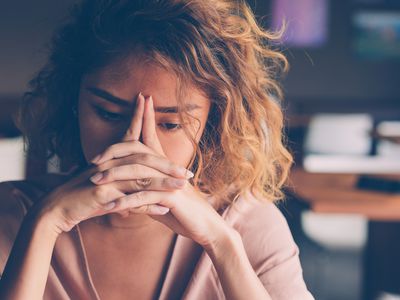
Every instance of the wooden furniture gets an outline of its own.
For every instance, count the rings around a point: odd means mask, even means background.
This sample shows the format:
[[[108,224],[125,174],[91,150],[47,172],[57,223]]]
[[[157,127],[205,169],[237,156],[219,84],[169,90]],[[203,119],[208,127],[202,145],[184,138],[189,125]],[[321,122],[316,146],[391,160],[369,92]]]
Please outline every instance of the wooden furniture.
[[[357,189],[356,185],[359,174],[325,174],[309,173],[299,168],[293,170],[290,177],[290,183],[293,193],[308,203],[311,210],[315,212],[328,213],[341,213],[360,214],[368,218],[368,235],[367,242],[364,252],[364,263],[363,267],[364,275],[362,290],[362,300],[373,300],[383,291],[400,295],[400,193],[388,193]],[[400,180],[400,174],[390,176],[391,179],[395,178]]]
[[[400,221],[400,194],[385,193],[375,191],[358,189],[356,186],[359,174],[338,174],[316,173],[309,173],[302,169],[297,169],[293,169],[290,178],[290,186],[294,193],[302,198],[309,203],[312,210],[316,212],[327,213],[351,213],[360,214],[366,217],[370,220],[381,221]],[[387,177],[400,179],[400,174],[398,175],[388,175]]]

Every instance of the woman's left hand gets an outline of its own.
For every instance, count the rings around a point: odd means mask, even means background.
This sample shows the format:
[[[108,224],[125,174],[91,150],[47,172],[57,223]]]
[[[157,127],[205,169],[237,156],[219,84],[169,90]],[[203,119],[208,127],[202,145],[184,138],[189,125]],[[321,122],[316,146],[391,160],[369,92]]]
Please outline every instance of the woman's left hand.
[[[217,244],[219,240],[230,234],[235,234],[233,229],[229,227],[203,195],[198,191],[187,181],[184,187],[179,189],[163,191],[159,191],[145,190],[128,194],[116,200],[116,207],[109,212],[119,212],[127,210],[134,213],[146,213],[149,206],[156,204],[168,208],[169,212],[163,215],[149,215],[153,218],[169,227],[175,232],[191,239],[201,245],[206,249],[211,248]],[[156,132],[155,114],[151,97],[146,99],[142,125],[140,129],[142,133],[143,144],[164,158],[166,158]],[[112,153],[106,150],[100,157],[96,164],[100,164],[116,157]],[[138,131],[137,122],[132,122],[124,138],[125,142],[129,140],[129,133]],[[133,155],[136,153],[129,153],[129,149],[116,149],[115,144],[113,151],[126,154],[126,156]],[[119,178],[117,173],[113,173],[113,180],[126,180],[126,178]],[[127,143],[119,143],[120,147],[126,147]]]

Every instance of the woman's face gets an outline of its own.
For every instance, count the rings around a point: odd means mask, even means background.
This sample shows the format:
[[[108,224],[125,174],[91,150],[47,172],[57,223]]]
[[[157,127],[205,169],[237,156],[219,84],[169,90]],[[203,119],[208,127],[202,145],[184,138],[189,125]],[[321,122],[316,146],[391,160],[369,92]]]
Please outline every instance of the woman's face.
[[[187,167],[194,152],[194,148],[190,139],[182,128],[177,111],[177,102],[176,95],[177,81],[173,72],[169,72],[164,69],[153,64],[146,64],[136,59],[127,63],[114,63],[100,70],[83,77],[80,88],[79,97],[79,121],[82,149],[87,162],[113,144],[120,142],[126,131],[134,114],[137,95],[141,92],[145,97],[152,96],[154,102],[156,131],[164,152],[170,161],[182,166]],[[202,92],[191,86],[187,91],[188,99],[186,100],[188,113],[191,117],[187,128],[198,142],[204,130],[210,107],[210,101]]]

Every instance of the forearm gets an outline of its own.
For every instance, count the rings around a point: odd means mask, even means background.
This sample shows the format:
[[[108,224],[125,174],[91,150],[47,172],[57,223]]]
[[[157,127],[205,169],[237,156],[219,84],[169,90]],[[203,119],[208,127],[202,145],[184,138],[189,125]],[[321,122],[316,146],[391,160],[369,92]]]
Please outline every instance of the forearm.
[[[267,291],[257,276],[250,263],[244,248],[240,235],[236,232],[230,232],[223,234],[217,244],[211,245],[206,250],[211,259],[216,270],[224,292],[226,299],[234,300],[261,299],[271,299]]]
[[[43,299],[43,295],[48,275],[53,250],[58,234],[54,231],[50,225],[49,218],[32,214],[28,214],[22,223],[12,248],[0,282],[0,299]]]

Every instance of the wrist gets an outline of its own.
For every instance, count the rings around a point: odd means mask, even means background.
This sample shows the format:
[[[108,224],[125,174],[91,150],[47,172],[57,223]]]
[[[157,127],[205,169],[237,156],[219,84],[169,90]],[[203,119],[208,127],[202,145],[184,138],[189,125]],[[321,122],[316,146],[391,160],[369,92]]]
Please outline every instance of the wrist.
[[[34,228],[39,228],[45,231],[47,235],[55,239],[63,232],[58,225],[58,221],[57,214],[55,209],[51,209],[42,205],[42,203],[37,203],[32,206],[25,217],[24,221],[28,223]]]
[[[227,253],[227,251],[234,249],[242,243],[241,237],[239,233],[233,228],[227,225],[223,226],[218,235],[204,247],[205,250],[210,257],[211,258],[217,258]]]
[[[28,211],[28,213],[23,220],[23,224],[32,230],[32,232],[40,232],[41,236],[46,236],[49,242],[55,242],[61,232],[57,228],[55,221],[52,215],[36,211],[35,209]]]

